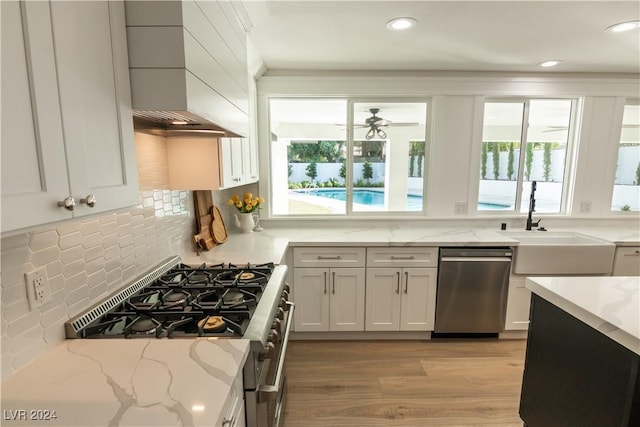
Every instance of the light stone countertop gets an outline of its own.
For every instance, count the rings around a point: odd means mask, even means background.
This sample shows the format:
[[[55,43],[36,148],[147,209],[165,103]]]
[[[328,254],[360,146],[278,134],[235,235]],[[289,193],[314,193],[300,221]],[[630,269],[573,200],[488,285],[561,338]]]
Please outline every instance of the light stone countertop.
[[[465,227],[406,227],[396,226],[380,227],[362,226],[360,227],[333,227],[301,228],[267,227],[263,232],[239,233],[231,230],[227,241],[211,250],[197,254],[193,252],[181,255],[185,263],[190,264],[230,262],[241,264],[249,262],[254,263],[273,262],[277,264],[284,263],[283,258],[288,247],[301,246],[475,246],[517,246],[519,242],[505,233],[495,229]],[[640,231],[628,228],[582,227],[580,228],[557,228],[552,231],[575,232],[594,237],[623,246],[640,245]],[[511,229],[510,232],[520,230]]]
[[[142,339],[85,339],[67,340],[15,374],[2,382],[2,394],[3,426],[137,426],[215,426],[221,424],[222,411],[234,381],[241,372],[249,351],[249,341],[240,339]],[[56,419],[45,421],[33,421],[31,410],[55,411]],[[21,410],[26,411],[24,420],[11,420],[12,416],[18,418]]]
[[[589,277],[527,277],[526,287],[536,294],[592,327],[640,356],[640,277],[619,277],[591,276]]]

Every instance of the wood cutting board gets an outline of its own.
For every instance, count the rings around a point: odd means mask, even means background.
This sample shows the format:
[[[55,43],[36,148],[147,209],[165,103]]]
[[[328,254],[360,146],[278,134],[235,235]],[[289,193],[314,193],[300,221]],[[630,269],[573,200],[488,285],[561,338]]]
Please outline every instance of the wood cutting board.
[[[214,242],[219,244],[225,242],[228,237],[228,233],[222,215],[220,211],[217,206],[212,206],[211,209],[212,222],[211,225],[211,233]]]
[[[193,241],[199,249],[206,250],[210,250],[217,244],[213,241],[211,229],[211,224],[213,220],[212,214],[210,212],[212,204],[212,197],[210,191],[196,190],[198,191],[194,191],[194,204],[196,216],[196,233],[193,237]]]

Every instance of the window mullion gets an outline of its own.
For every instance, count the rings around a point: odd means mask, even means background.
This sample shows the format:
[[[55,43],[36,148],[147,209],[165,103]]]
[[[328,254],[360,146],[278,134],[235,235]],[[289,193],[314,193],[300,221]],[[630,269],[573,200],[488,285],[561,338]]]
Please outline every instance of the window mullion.
[[[523,185],[525,169],[526,150],[528,129],[529,125],[529,100],[525,100],[524,103],[520,147],[519,162],[516,192],[514,211],[518,214],[520,211]]]
[[[353,208],[352,202],[353,200],[353,150],[354,144],[353,140],[354,132],[354,102],[351,100],[347,100],[347,112],[346,155],[345,163],[346,167],[345,179],[346,215],[351,215]]]

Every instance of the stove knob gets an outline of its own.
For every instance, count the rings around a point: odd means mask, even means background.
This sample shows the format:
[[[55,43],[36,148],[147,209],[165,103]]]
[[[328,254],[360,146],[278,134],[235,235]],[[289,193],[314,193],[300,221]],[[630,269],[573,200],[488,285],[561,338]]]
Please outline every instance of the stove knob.
[[[290,291],[290,287],[286,282],[284,285],[284,291],[288,292],[287,293],[287,295]]]
[[[280,333],[278,330],[272,329],[269,335],[268,341],[274,344],[274,345],[278,343],[280,340]]]
[[[272,358],[275,351],[275,347],[273,343],[269,342],[268,342],[264,349],[258,356],[259,361],[263,361],[268,358]]]
[[[281,327],[282,323],[281,319],[276,318],[273,322],[271,326],[271,328],[277,331],[281,331],[282,329]]]
[[[284,310],[281,306],[280,308],[279,306],[277,314],[277,318],[281,320],[284,320]]]
[[[279,307],[285,309],[287,300],[285,297],[282,297],[279,304]]]

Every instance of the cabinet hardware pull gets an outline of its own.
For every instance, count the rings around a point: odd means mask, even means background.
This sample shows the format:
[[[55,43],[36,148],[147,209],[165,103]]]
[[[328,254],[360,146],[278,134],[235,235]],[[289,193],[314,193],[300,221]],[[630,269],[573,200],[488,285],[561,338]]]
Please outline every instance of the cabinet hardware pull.
[[[400,292],[400,272],[395,273],[397,274],[397,283],[396,294],[399,294]]]
[[[86,204],[89,208],[91,208],[95,207],[96,203],[96,198],[94,194],[89,194],[84,198],[80,199],[80,203],[82,204]]]
[[[319,260],[340,260],[341,258],[341,256],[340,255],[334,256],[326,256],[318,255],[317,258]]]
[[[335,272],[332,272],[332,294],[336,295],[335,294]]]
[[[404,293],[407,294],[408,292],[408,279],[409,277],[408,272],[405,271],[405,286]]]
[[[324,272],[324,294],[327,294],[327,272]]]
[[[58,201],[57,205],[60,207],[65,207],[63,208],[69,211],[73,211],[75,208],[76,204],[75,200],[71,197],[70,196],[61,201]]]
[[[390,259],[395,260],[411,260],[415,259],[415,256],[412,255],[408,256],[402,256],[392,255],[391,254]]]
[[[622,256],[640,256],[640,250],[635,250],[635,252],[633,253],[625,254]]]

